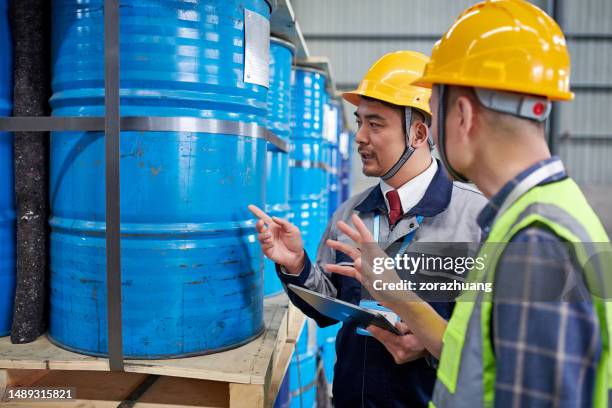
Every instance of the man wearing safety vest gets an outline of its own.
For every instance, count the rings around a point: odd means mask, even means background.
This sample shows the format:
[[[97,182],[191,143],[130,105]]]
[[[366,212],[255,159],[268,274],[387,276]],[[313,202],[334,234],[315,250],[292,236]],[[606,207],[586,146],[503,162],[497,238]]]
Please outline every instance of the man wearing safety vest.
[[[350,255],[357,267],[333,267],[331,271],[358,278],[376,299],[394,309],[433,356],[441,354],[432,404],[436,407],[611,407],[612,366],[610,352],[611,324],[609,240],[598,218],[557,157],[551,157],[545,138],[545,122],[553,101],[573,100],[569,87],[570,61],[564,36],[556,22],[536,6],[521,0],[494,0],[480,3],[466,10],[434,47],[423,76],[414,83],[419,86],[433,86],[431,102],[433,117],[432,133],[436,136],[441,157],[448,172],[455,180],[472,180],[490,201],[477,218],[485,240],[479,255],[489,257],[483,274],[471,273],[469,277],[494,283],[494,294],[481,293],[458,301],[448,325],[425,303],[416,301],[410,293],[375,291],[371,284],[373,275],[365,260],[362,265],[360,252],[345,243],[331,242],[331,246]],[[355,230],[344,224],[338,226],[359,245],[373,241],[362,221],[354,217]],[[550,299],[551,292],[563,295]]]
[[[480,192],[464,184],[451,182],[440,163],[430,155],[433,144],[429,134],[430,112],[429,105],[430,89],[410,85],[422,74],[429,57],[410,51],[400,51],[385,55],[372,66],[356,90],[343,95],[344,99],[357,107],[355,114],[359,129],[355,138],[362,161],[364,175],[381,178],[379,183],[343,203],[333,216],[322,238],[317,254],[306,254],[298,228],[285,220],[270,217],[254,206],[249,207],[260,219],[257,224],[258,236],[265,255],[276,263],[278,275],[284,284],[294,284],[354,304],[368,305],[362,298],[362,288],[357,280],[329,273],[326,264],[343,264],[350,260],[346,255],[325,245],[327,239],[350,241],[335,225],[340,221],[347,221],[357,212],[383,246],[400,242],[403,249],[415,242],[472,242],[480,240],[480,230],[474,218],[487,202]],[[370,327],[368,331],[358,331],[356,324],[343,324],[336,341],[337,358],[333,386],[333,399],[336,407],[426,407],[434,389],[436,363],[412,334],[407,333],[401,321],[396,325],[404,335],[400,336],[376,327]],[[338,323],[331,318],[321,315],[292,292],[288,292],[291,301],[322,327]],[[446,319],[450,318],[453,303],[441,302],[433,305],[437,313]]]

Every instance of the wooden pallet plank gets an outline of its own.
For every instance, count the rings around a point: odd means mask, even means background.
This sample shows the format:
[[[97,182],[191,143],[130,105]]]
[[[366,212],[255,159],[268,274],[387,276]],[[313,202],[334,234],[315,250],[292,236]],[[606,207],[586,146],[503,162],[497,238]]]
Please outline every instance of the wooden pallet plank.
[[[229,384],[224,382],[170,377],[161,377],[138,401],[135,408],[159,405],[167,406],[214,407],[229,407]]]
[[[0,368],[17,369],[65,369],[82,370],[105,371],[109,371],[108,360],[75,353],[65,350],[54,345],[50,342],[46,336],[42,336],[32,343],[16,345],[10,343],[10,337],[0,338]]]
[[[274,352],[277,345],[283,321],[284,321],[287,313],[283,313],[278,312],[273,320],[273,330],[268,333],[264,337],[259,349],[254,358],[251,370],[252,376],[250,383],[263,385],[266,384],[269,372],[269,368],[272,364],[274,359]]]
[[[108,401],[78,400],[68,401],[57,402],[59,401],[51,402],[12,402],[0,403],[0,407],[5,408],[118,408],[118,402]]]
[[[44,337],[29,345],[7,345],[0,340],[0,387],[6,384],[44,386],[68,386],[77,387],[77,400],[70,402],[37,403],[36,407],[91,407],[102,408],[115,407],[150,374],[157,374],[162,376],[140,397],[134,407],[138,408],[241,407],[269,407],[273,404],[304,322],[304,315],[292,306],[288,306],[287,299],[284,295],[266,300],[266,329],[264,334],[250,343],[236,349],[207,356],[172,360],[126,360],[126,373],[108,372],[108,360],[72,353],[55,346]],[[20,407],[29,406],[29,403],[6,403],[0,405]],[[92,384],[104,384],[96,391],[91,389]]]
[[[229,408],[242,408],[246,407],[253,408],[263,408],[265,399],[264,389],[263,385],[247,384],[230,384],[229,388],[230,390],[230,401]]]
[[[279,390],[290,363],[292,357],[294,353],[297,341],[303,329],[305,320],[305,316],[301,311],[291,304],[287,313],[285,342],[280,345],[280,349],[276,352],[278,355],[272,367],[271,374],[270,383],[268,387],[266,397],[266,407],[271,407],[274,403]]]
[[[0,396],[3,395],[5,390],[7,386],[27,386],[35,382],[46,375],[50,371],[46,370],[0,370]]]
[[[287,310],[287,300],[284,296],[274,301],[266,301],[264,314],[266,328],[262,336],[242,346],[231,350],[204,356],[179,359],[155,360],[125,360],[125,371],[131,373],[154,374],[240,383],[263,382],[260,367],[260,360],[272,359],[274,350],[273,339],[277,338],[280,325]],[[52,344],[46,337],[42,336],[34,342],[26,345],[13,345],[8,338],[0,338],[0,368],[19,369],[85,370],[98,371],[109,371],[108,359],[82,355],[62,349]]]
[[[48,388],[74,388],[76,393],[76,399],[71,401],[20,401],[0,403],[0,407],[9,406],[30,407],[35,405],[37,408],[45,406],[52,407],[58,406],[69,407],[92,406],[106,407],[111,406],[116,407],[125,398],[141,383],[146,379],[149,375],[125,373],[117,373],[90,371],[64,371],[32,370],[26,375],[20,370],[6,370],[9,376],[19,376],[20,380],[12,380],[9,385]]]

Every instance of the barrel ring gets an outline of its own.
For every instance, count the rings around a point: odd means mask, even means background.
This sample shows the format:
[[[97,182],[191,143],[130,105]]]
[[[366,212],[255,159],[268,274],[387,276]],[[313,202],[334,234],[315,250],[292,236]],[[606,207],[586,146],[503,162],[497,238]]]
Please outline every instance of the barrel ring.
[[[289,148],[287,143],[276,135],[263,127],[255,123],[247,122],[189,117],[132,116],[121,116],[120,121],[120,127],[122,131],[153,131],[176,132],[190,132],[232,135],[264,139],[284,152],[288,152]],[[0,131],[22,132],[41,131],[104,131],[104,117],[65,117],[56,116],[52,117],[0,117]]]
[[[323,162],[313,162],[309,160],[293,160],[293,159],[289,161],[289,166],[291,167],[304,168],[308,169],[311,168],[316,168],[321,169],[327,172],[331,172],[333,170],[332,169],[327,163]]]
[[[296,47],[294,44],[289,41],[277,36],[273,35],[269,38],[272,43],[276,43],[285,46],[285,47],[290,49],[293,55],[297,54],[296,53]]]

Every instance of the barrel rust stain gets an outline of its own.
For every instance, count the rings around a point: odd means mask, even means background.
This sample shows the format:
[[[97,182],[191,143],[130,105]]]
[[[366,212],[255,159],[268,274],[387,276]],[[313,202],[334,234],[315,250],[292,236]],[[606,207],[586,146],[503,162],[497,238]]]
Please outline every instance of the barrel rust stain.
[[[188,285],[199,285],[204,283],[204,281],[202,280],[197,280],[199,281],[195,281],[187,282]]]
[[[141,144],[139,142],[137,148],[133,151],[129,153],[124,153],[119,156],[122,158],[129,158],[127,157],[142,158],[144,155],[144,150]]]

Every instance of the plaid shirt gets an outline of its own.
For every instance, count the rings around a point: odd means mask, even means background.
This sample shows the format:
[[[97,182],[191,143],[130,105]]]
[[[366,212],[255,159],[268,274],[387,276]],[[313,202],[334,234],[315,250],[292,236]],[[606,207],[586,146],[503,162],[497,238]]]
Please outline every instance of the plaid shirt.
[[[501,257],[496,271],[495,290],[491,331],[496,361],[495,407],[575,407],[592,406],[597,364],[599,360],[601,350],[600,327],[592,304],[588,301],[524,301],[524,299],[542,299],[550,293],[551,286],[560,285],[570,273],[580,273],[571,259],[568,249],[554,233],[542,226],[531,226],[516,234]],[[499,208],[517,184],[543,165],[559,160],[554,156],[527,169],[505,185],[491,200],[478,217],[478,222],[486,239]],[[560,172],[543,181],[540,185],[560,180],[567,177],[566,172]]]

